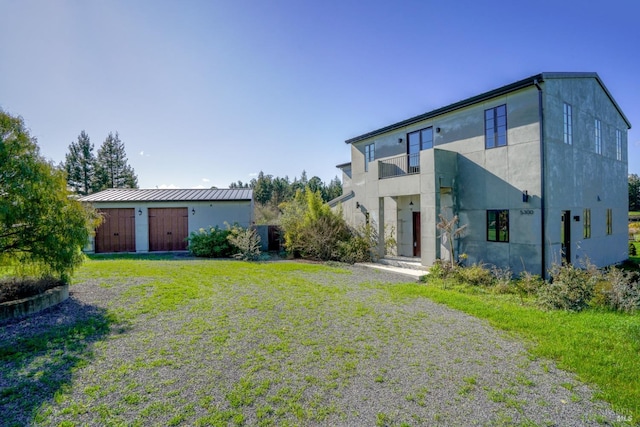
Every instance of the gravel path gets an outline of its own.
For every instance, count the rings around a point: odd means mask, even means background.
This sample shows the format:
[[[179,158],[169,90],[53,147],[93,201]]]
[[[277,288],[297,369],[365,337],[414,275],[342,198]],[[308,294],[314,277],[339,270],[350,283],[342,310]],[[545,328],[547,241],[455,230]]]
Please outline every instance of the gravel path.
[[[329,296],[322,302],[323,314],[302,310],[303,317],[287,317],[293,309],[283,300],[256,288],[235,288],[234,296],[274,302],[272,313],[233,310],[236,300],[221,297],[212,316],[219,323],[193,331],[201,320],[187,310],[169,312],[154,316],[141,315],[86,344],[90,350],[87,363],[73,369],[61,369],[62,381],[72,384],[66,399],[36,398],[29,409],[45,404],[44,424],[57,425],[64,420],[83,425],[100,425],[105,416],[130,422],[145,416],[155,424],[194,425],[214,408],[239,410],[244,425],[455,425],[518,425],[569,426],[610,425],[621,419],[606,403],[595,399],[593,390],[576,380],[575,376],[557,369],[551,361],[530,358],[521,342],[489,327],[488,323],[422,298],[391,300],[380,283],[407,282],[407,277],[359,266],[350,266],[351,274],[322,273],[307,277],[319,286],[332,287],[339,280],[352,315],[344,315],[344,302],[336,302]],[[0,344],[10,346],[20,337],[36,336],[51,329],[101,316],[110,308],[108,302],[119,300],[130,284],[113,282],[101,287],[96,280],[72,286],[70,300],[35,316],[0,327]],[[0,358],[0,414],[18,410],[20,402],[1,396],[28,367]],[[0,419],[0,425],[27,424],[31,418],[30,414]],[[234,406],[231,396],[244,383],[247,400]],[[285,330],[295,337],[284,345],[279,334],[265,334],[265,324],[269,331]],[[223,425],[239,421],[231,415],[217,419]],[[218,342],[224,342],[224,351],[216,350]],[[135,363],[155,366],[135,369]],[[300,298],[300,311],[309,302]],[[46,363],[32,359],[29,364]],[[220,336],[223,323],[226,336]],[[297,413],[296,403],[304,413]],[[142,400],[132,403],[133,396]],[[208,424],[217,425],[211,417]]]

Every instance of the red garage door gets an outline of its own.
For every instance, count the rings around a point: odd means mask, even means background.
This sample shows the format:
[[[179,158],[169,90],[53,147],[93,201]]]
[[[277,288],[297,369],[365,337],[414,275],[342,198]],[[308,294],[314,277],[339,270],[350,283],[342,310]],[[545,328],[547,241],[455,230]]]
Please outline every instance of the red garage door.
[[[188,225],[188,215],[187,208],[149,208],[149,251],[175,251],[187,249]]]
[[[100,209],[99,212],[104,216],[104,221],[96,231],[95,242],[95,253],[122,252],[136,252],[135,239],[135,213],[133,208],[115,208],[113,209]]]

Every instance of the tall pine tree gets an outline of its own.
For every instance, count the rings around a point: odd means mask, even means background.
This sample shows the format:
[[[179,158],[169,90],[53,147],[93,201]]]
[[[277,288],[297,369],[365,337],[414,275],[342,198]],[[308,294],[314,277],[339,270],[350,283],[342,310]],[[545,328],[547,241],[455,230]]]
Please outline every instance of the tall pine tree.
[[[132,167],[128,165],[124,144],[120,139],[117,131],[114,136],[110,131],[108,136],[99,149],[97,154],[96,165],[96,175],[97,189],[101,190],[109,188],[138,188],[137,177]]]
[[[95,156],[93,152],[94,146],[90,141],[90,139],[86,132],[82,130],[76,142],[72,142],[69,146],[69,151],[65,157],[64,168],[67,174],[67,185],[73,191],[81,195],[88,195],[93,191],[95,184]]]

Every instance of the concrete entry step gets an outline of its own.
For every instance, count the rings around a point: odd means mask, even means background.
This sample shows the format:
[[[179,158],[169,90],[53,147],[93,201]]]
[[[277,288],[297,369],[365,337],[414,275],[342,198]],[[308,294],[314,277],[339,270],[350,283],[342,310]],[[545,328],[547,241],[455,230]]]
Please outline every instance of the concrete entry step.
[[[377,263],[381,264],[400,268],[416,270],[425,272],[429,269],[421,264],[421,259],[416,257],[387,256],[379,259]]]

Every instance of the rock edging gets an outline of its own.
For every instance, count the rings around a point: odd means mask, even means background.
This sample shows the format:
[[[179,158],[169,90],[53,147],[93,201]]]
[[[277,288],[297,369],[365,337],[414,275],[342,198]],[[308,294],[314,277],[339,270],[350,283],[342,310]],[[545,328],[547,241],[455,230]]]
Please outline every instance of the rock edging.
[[[0,303],[0,322],[2,322],[36,313],[57,304],[65,300],[69,297],[69,284],[64,284],[48,290],[40,294],[19,300]]]

